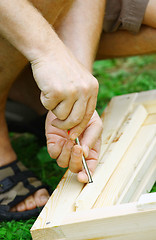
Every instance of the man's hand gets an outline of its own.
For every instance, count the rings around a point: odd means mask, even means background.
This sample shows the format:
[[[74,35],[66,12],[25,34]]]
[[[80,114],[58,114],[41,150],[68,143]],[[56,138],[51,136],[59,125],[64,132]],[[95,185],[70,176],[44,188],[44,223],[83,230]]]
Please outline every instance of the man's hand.
[[[98,90],[98,83],[96,79],[91,75],[87,69],[80,64],[69,50],[61,43],[59,48],[54,51],[50,51],[36,60],[32,61],[32,68],[34,77],[41,91],[41,100],[46,109],[50,110],[54,113],[57,118],[52,123],[52,125],[59,128],[64,130],[71,129],[70,134],[70,138],[73,140],[81,134],[84,130],[86,126],[94,112],[96,105]]]
[[[80,139],[81,146],[76,145],[74,141],[70,140],[69,136],[66,130],[62,130],[55,127],[50,124],[56,118],[54,114],[49,110],[46,121],[46,129],[47,145],[48,151],[51,157],[56,159],[59,166],[64,168],[69,167],[70,170],[75,173],[78,173],[78,181],[86,183],[88,180],[87,174],[85,172],[82,165],[82,154],[84,154],[89,169],[92,175],[96,167],[100,149],[100,144],[101,142],[100,137],[102,129],[102,122],[96,111],[94,113],[86,128],[83,133],[79,137],[79,141]]]
[[[55,114],[57,118],[53,123],[54,126],[63,129],[71,129],[71,139],[74,139],[81,134],[91,117],[95,109],[98,90],[98,82],[81,64],[60,39],[51,26],[35,7],[27,0],[20,1],[16,0],[8,0],[6,1],[0,1],[0,33],[16,48],[25,56],[27,60],[31,62],[34,77],[41,91],[41,100],[44,106]]]

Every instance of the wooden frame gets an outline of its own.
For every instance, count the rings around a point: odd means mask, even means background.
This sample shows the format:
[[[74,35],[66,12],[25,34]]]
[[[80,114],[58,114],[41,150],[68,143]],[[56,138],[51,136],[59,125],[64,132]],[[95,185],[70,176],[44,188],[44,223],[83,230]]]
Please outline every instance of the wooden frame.
[[[104,130],[102,136],[102,144],[101,151],[97,168],[93,177],[93,184],[89,184],[85,185],[77,181],[76,174],[67,171],[31,229],[31,233],[34,240],[53,240],[57,239],[62,240],[88,240],[86,239],[135,240],[152,240],[156,239],[156,193],[141,195],[150,191],[156,179],[156,90],[144,92],[129,94],[113,98],[104,112],[102,116]]]

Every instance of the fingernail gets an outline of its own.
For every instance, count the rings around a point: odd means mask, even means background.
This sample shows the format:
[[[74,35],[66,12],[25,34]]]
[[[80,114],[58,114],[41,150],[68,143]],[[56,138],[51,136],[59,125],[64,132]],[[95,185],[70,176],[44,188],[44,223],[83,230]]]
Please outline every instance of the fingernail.
[[[75,148],[74,151],[75,154],[78,155],[81,153],[81,149],[79,148]]]
[[[85,146],[82,146],[85,159],[86,158],[87,158],[89,154],[89,147],[87,145],[83,145]]]

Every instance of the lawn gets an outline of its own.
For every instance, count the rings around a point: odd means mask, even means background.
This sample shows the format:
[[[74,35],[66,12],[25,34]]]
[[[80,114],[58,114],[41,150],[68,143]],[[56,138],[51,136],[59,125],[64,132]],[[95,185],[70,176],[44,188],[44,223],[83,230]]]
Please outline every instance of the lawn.
[[[148,56],[123,58],[119,59],[115,59],[102,61],[96,61],[94,65],[94,75],[99,81],[100,85],[97,106],[97,111],[101,114],[107,104],[112,97],[118,95],[135,92],[143,91],[147,90],[156,89],[156,55],[150,55]],[[27,133],[25,134],[10,133],[10,137],[14,148],[18,156],[18,159],[22,161],[25,165],[35,172],[35,173],[42,181],[51,186],[51,189],[54,190],[62,176],[65,170],[58,167],[55,160],[51,159],[48,154],[45,145],[44,147],[40,147],[35,136]],[[9,222],[0,222],[0,239],[11,240],[27,240],[31,239],[29,230],[36,219],[31,219],[27,221],[21,221],[17,222],[13,221]],[[152,190],[152,191],[156,191],[156,183]]]

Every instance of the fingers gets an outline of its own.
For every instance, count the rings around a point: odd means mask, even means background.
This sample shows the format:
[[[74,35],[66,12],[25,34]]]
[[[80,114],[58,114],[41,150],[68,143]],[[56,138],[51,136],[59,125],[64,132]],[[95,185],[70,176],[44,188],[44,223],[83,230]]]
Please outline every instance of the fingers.
[[[60,167],[65,168],[67,168],[69,165],[70,158],[72,149],[74,145],[74,142],[70,140],[66,142],[63,147],[61,153],[57,159],[57,163]]]
[[[61,153],[58,158],[57,160],[57,164],[61,167],[65,168],[69,167],[70,171],[76,173],[77,173],[82,170],[82,157],[83,151],[81,146],[75,145],[73,144],[76,144],[72,141],[70,140],[66,142],[63,147]]]
[[[99,139],[101,135],[103,128],[102,120],[100,118],[97,112],[95,111],[85,131],[84,131],[83,135],[80,140],[82,148],[83,148],[84,153],[85,157],[87,157],[89,153],[90,149],[92,149],[95,145],[98,140],[99,142]]]
[[[74,140],[83,132],[86,127],[87,124],[95,111],[96,103],[95,97],[91,97],[93,98],[90,98],[86,105],[82,99],[77,101],[76,101],[73,107],[72,111],[66,120],[62,121],[58,119],[54,119],[52,123],[53,126],[63,129],[71,129],[70,132],[70,137],[73,141]]]
[[[56,108],[64,99],[63,93],[60,97],[57,96],[57,92],[56,89],[54,94],[50,93],[46,93],[42,91],[40,97],[40,99],[44,107],[48,110],[52,110]]]
[[[45,129],[45,131],[48,145],[50,143],[54,143],[61,138],[68,139],[69,137],[67,133],[67,131],[62,130],[52,126],[51,123],[56,117],[55,116],[51,111],[49,111],[46,118]]]
[[[66,120],[62,121],[58,119],[54,119],[52,123],[53,126],[63,129],[70,129],[76,125],[80,122],[81,122],[84,117],[86,109],[86,104],[83,99],[79,99],[81,100],[76,101],[70,114]]]
[[[89,153],[88,158],[86,158],[86,162],[89,170],[92,176],[94,172],[98,163],[98,159],[100,146],[100,140],[98,140],[96,144],[94,149],[91,149]],[[86,183],[88,182],[88,177],[86,172],[84,168],[82,170],[78,172],[77,178],[79,182]]]
[[[72,172],[77,173],[82,170],[82,159],[83,151],[81,146],[76,145],[72,148],[70,161],[69,164],[69,168],[71,171]]]
[[[84,130],[85,128],[85,133],[87,128],[86,127],[91,118],[92,117],[95,110],[96,105],[96,101],[95,101],[94,97],[93,97],[89,99],[86,110],[83,120],[80,123],[70,130],[70,138],[73,140],[77,138]],[[90,135],[86,134],[87,135],[89,136]],[[94,132],[93,133],[94,135]]]
[[[78,180],[81,182],[88,182],[88,177],[82,165],[82,155],[84,154],[86,158],[87,164],[92,175],[95,170],[100,150],[101,141],[100,137],[102,129],[102,123],[96,111],[94,113],[83,134],[81,134],[80,139],[81,146],[75,145],[75,141],[70,140],[67,131],[57,128],[51,125],[51,121],[55,118],[53,112],[49,111],[46,122],[46,127],[47,145],[48,151],[51,157],[56,159],[59,166],[64,168],[69,167],[70,170],[75,173],[78,173]]]
[[[64,120],[69,116],[76,101],[75,98],[70,98],[68,99],[63,101],[58,104],[52,111],[59,120]]]
[[[52,143],[48,142],[47,145],[47,149],[49,154],[51,158],[56,159],[57,159],[60,154],[61,154],[62,150],[63,147],[66,141],[65,139],[59,139],[54,143]]]

